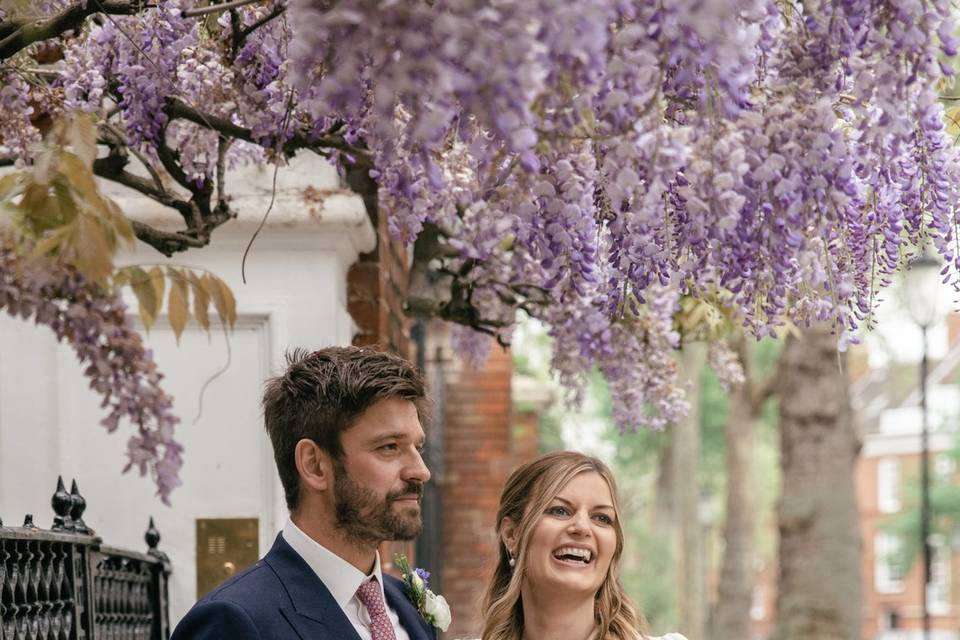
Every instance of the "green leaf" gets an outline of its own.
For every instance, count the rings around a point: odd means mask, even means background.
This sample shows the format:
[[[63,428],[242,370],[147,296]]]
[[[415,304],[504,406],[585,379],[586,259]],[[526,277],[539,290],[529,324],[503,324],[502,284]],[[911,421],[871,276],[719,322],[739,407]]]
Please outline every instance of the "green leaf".
[[[179,345],[179,339],[185,327],[189,315],[188,308],[188,290],[186,280],[181,272],[175,269],[169,267],[168,271],[171,281],[170,291],[168,301],[168,315],[170,324],[173,330]]]

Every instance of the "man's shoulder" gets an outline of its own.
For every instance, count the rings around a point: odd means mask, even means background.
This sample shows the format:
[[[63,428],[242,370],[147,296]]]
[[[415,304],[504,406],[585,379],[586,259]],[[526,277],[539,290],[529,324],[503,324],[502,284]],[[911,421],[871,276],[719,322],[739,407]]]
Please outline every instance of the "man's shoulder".
[[[264,560],[260,559],[256,563],[224,582],[199,600],[198,604],[207,602],[224,601],[230,601],[240,605],[261,603],[285,592],[281,581],[274,571]]]
[[[280,608],[287,605],[289,601],[281,582],[271,568],[262,559],[255,564],[225,582],[201,598],[190,610],[177,626],[171,640],[208,640],[227,638],[242,640],[272,637],[271,630],[279,620]]]

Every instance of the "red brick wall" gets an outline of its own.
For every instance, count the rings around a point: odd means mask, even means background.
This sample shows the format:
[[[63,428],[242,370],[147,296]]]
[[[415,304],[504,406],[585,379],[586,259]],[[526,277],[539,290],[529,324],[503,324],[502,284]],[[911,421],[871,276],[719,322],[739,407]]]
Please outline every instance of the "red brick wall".
[[[348,309],[358,327],[353,340],[354,345],[374,345],[410,358],[414,357],[410,340],[410,322],[403,313],[403,302],[407,286],[408,268],[408,252],[403,244],[391,239],[386,228],[386,216],[381,216],[378,225],[378,245],[372,252],[361,255],[348,272]]]
[[[519,410],[514,406],[513,427],[513,457],[514,465],[517,466],[533,460],[539,455],[539,422],[542,415],[535,409],[529,409]]]
[[[486,365],[479,371],[464,369],[451,372],[446,388],[446,467],[442,485],[443,594],[451,605],[454,620],[446,638],[476,637],[480,630],[479,608],[496,549],[495,521],[500,493],[507,476],[513,468],[511,426],[511,385],[512,363],[510,353],[495,346]]]

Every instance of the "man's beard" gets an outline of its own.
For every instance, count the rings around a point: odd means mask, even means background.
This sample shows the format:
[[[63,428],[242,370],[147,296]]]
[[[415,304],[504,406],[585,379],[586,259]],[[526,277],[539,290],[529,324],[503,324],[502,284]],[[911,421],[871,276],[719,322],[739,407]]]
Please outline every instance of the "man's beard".
[[[394,502],[401,496],[422,496],[423,488],[421,484],[408,482],[401,490],[389,493],[381,500],[374,492],[356,482],[350,477],[341,462],[334,464],[335,474],[334,489],[336,525],[348,539],[375,544],[388,540],[412,540],[420,534],[422,529],[422,520],[419,513],[412,515],[398,512],[393,509]]]

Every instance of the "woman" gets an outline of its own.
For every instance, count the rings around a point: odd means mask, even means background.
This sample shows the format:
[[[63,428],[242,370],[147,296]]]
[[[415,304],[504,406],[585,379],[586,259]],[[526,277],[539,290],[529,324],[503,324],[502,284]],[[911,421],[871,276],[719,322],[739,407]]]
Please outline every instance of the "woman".
[[[498,517],[499,559],[485,598],[483,640],[686,640],[678,634],[669,634],[660,639],[646,637],[644,620],[619,582],[619,563],[623,548],[623,532],[615,483],[610,470],[600,460],[573,452],[559,452],[546,455],[517,469],[509,478],[502,493]]]

